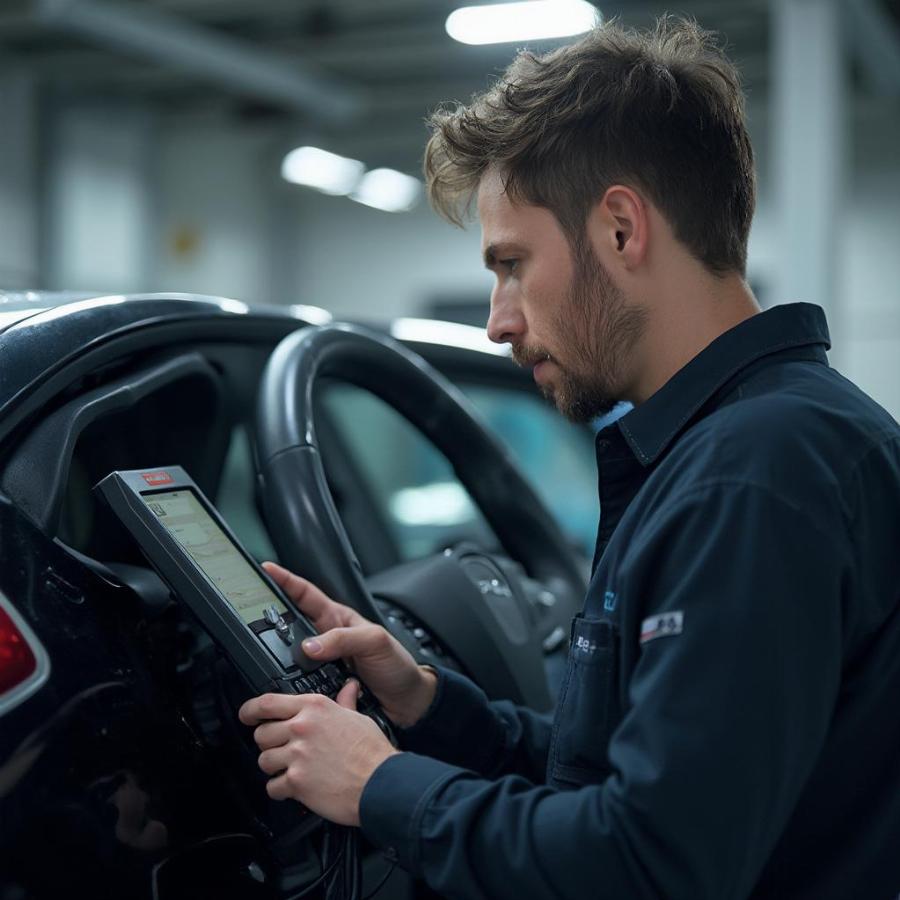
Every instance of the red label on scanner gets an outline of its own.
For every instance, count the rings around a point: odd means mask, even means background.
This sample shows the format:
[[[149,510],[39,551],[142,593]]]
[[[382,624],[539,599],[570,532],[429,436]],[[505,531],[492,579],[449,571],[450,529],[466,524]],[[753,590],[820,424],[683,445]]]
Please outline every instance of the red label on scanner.
[[[158,486],[173,483],[173,479],[170,474],[164,471],[158,471],[156,472],[142,473],[141,476],[149,486]]]

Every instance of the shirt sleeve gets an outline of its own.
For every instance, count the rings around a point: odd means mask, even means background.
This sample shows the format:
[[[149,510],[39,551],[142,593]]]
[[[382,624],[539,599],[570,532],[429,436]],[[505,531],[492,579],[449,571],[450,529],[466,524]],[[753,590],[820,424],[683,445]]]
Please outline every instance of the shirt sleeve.
[[[438,678],[434,700],[423,718],[411,728],[399,731],[400,745],[404,749],[445,761],[490,777],[508,773],[517,773],[533,781],[544,780],[551,730],[551,718],[507,701],[489,701],[485,693],[469,679],[449,669],[435,668]]]
[[[628,707],[608,746],[612,773],[603,783],[565,792],[535,786],[515,775],[488,781],[469,770],[407,752],[388,759],[373,775],[361,798],[361,824],[368,837],[442,894],[454,898],[658,898],[662,897],[739,898],[749,895],[787,822],[821,749],[836,700],[841,671],[841,604],[849,563],[841,542],[804,511],[753,485],[715,484],[698,489],[656,512],[633,551],[627,552],[615,578],[621,604],[638,604],[642,616],[681,611],[681,631],[639,644],[639,633],[622,635],[639,653],[629,685]]]

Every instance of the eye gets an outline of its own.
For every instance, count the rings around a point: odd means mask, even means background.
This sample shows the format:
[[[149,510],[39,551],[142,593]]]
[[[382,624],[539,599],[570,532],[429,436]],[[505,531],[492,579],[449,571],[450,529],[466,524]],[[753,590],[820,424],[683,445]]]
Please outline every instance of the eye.
[[[509,274],[513,274],[517,269],[520,260],[514,258],[498,259],[498,264]]]

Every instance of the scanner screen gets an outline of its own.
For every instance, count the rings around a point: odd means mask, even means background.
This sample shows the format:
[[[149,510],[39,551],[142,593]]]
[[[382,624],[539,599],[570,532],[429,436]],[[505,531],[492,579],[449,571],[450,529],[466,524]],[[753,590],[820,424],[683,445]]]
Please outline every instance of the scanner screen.
[[[214,520],[191,490],[175,490],[140,495],[148,507],[185,550],[228,602],[247,624],[263,618],[263,610],[272,605],[282,614],[288,611],[285,606]]]

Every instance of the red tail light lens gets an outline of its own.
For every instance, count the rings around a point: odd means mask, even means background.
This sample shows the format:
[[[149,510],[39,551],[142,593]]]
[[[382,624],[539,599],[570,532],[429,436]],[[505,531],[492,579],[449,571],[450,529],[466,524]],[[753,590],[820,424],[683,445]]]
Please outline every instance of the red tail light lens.
[[[24,636],[7,612],[0,605],[0,696],[34,676],[38,664],[35,655]]]

